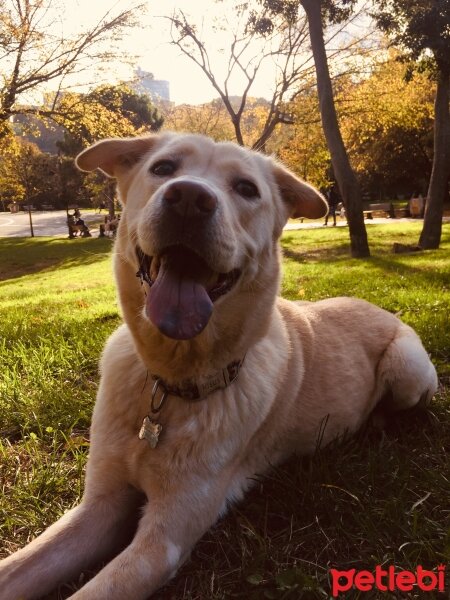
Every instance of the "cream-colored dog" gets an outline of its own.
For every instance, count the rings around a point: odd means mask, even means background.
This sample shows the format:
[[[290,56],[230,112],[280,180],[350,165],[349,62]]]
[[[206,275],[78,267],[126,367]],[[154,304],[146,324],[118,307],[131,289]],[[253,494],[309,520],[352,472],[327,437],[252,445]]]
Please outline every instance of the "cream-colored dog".
[[[415,332],[392,315],[362,300],[338,298],[299,305],[278,298],[280,259],[278,240],[288,217],[320,218],[327,208],[319,193],[269,158],[228,143],[216,143],[202,136],[165,134],[140,138],[102,141],[83,152],[76,161],[83,171],[98,169],[117,179],[124,210],[115,247],[115,273],[125,323],[109,339],[101,363],[101,382],[92,422],[91,447],[83,501],[29,545],[0,563],[0,600],[35,599],[101,561],[110,560],[103,569],[71,598],[79,600],[144,600],[171,577],[206,530],[226,511],[229,504],[242,498],[255,476],[294,452],[309,453],[339,436],[358,429],[381,399],[389,397],[393,411],[428,403],[437,388],[436,373]]]

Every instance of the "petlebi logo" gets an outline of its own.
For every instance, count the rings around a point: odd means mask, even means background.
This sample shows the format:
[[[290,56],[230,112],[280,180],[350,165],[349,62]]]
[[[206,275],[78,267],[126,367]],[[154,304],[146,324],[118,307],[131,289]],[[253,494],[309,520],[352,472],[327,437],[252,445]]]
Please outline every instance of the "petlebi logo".
[[[332,592],[332,596],[337,597],[352,589],[356,589],[363,592],[368,591],[377,590],[381,592],[392,592],[396,591],[405,592],[416,590],[420,590],[424,592],[445,592],[445,565],[439,565],[435,570],[427,570],[419,565],[415,571],[396,571],[394,566],[383,567],[377,564],[374,571],[363,570],[357,571],[356,569],[344,570],[330,569]]]

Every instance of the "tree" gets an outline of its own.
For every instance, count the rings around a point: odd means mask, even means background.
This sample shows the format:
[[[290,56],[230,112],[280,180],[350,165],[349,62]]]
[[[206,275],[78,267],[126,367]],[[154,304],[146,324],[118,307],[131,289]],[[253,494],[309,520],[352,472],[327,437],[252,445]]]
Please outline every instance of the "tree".
[[[420,193],[426,196],[426,188],[431,171],[433,134],[433,100],[435,89],[425,73],[415,73],[412,81],[405,78],[407,66],[398,60],[399,52],[392,49],[387,53],[382,52],[368,63],[368,76],[355,78],[345,74],[334,80],[333,87],[336,108],[344,143],[364,196],[382,200],[401,195],[408,197]],[[332,181],[331,160],[322,128],[317,95],[313,86],[310,91],[301,94],[287,107],[294,120],[292,127],[280,130],[271,140],[272,150],[298,174],[320,188],[328,188]]]
[[[410,197],[413,193],[426,195],[426,188],[431,171],[433,135],[433,100],[435,89],[425,73],[415,73],[413,80],[406,79],[407,66],[398,60],[399,52],[391,49],[388,54],[378,58],[370,67],[370,76],[356,82],[346,78],[342,79],[335,92],[336,103],[343,139],[363,192],[381,200],[390,199],[400,194]]]
[[[235,140],[235,131],[227,110],[221,99],[218,98],[210,102],[199,105],[182,105],[174,106],[165,116],[165,127],[177,131],[196,133],[207,135],[217,141],[230,141]],[[240,130],[247,146],[255,146],[258,142],[266,120],[269,107],[269,102],[263,98],[255,98],[247,96],[245,109],[240,120]],[[232,107],[236,110],[242,101],[240,97],[229,96]],[[278,136],[275,132],[270,139],[265,142],[266,150],[273,151],[273,140]]]
[[[165,115],[165,119],[164,123],[167,128],[175,131],[195,133],[206,135],[217,141],[225,141],[234,139],[234,130],[229,118],[228,113],[223,103],[219,98],[208,103],[193,106],[185,104],[173,106]]]
[[[3,206],[4,211],[10,203],[18,202],[23,199],[24,191],[23,187],[19,182],[16,175],[16,161],[20,151],[20,142],[5,125],[3,134],[0,138],[0,196]],[[0,129],[3,127],[0,123]]]
[[[104,85],[96,88],[86,97],[87,103],[98,103],[115,115],[127,120],[137,133],[144,131],[158,131],[161,127],[164,121],[157,108],[153,104],[148,94],[136,92],[126,84],[123,83],[118,85]]]
[[[450,173],[450,0],[387,0],[381,0],[374,5],[374,13],[382,30],[388,33],[394,44],[401,47],[419,68],[426,68],[436,81],[436,91],[434,109],[434,153],[423,227],[418,244],[424,249],[439,248],[442,230],[443,203],[448,194],[448,184]]]
[[[354,2],[342,0],[350,6],[340,8],[337,2],[324,2],[320,0],[300,0],[308,19],[310,39],[315,64],[317,79],[317,85],[322,123],[330,154],[334,172],[344,203],[349,226],[351,251],[352,256],[357,258],[368,257],[370,253],[364,221],[361,194],[357,178],[350,163],[342,137],[337,116],[324,38],[323,17],[327,8],[331,17],[337,20],[347,16]]]
[[[57,158],[57,179],[55,189],[55,204],[67,211],[70,205],[82,206],[90,206],[92,201],[90,191],[86,185],[85,178],[83,174],[75,167],[73,158],[62,155]]]
[[[152,103],[148,95],[137,93],[124,83],[116,85],[102,85],[85,94],[75,93],[66,93],[57,104],[58,113],[53,116],[54,121],[65,128],[66,132],[63,142],[59,144],[60,149],[67,155],[74,156],[87,145],[106,137],[124,137],[159,130],[165,120]]]
[[[307,36],[306,21],[301,19],[294,22],[281,15],[269,21],[264,15],[264,10],[258,11],[247,4],[236,5],[232,2],[233,25],[228,27],[231,40],[227,49],[228,64],[222,80],[215,67],[211,55],[211,50],[202,38],[197,27],[180,11],[170,18],[172,26],[172,42],[202,70],[222,100],[233,126],[235,139],[239,145],[249,145],[256,149],[264,149],[267,142],[279,124],[292,124],[292,119],[285,109],[288,93],[295,94],[300,88],[300,82],[312,69],[309,59],[302,52]],[[250,144],[244,129],[245,116],[248,106],[250,92],[265,63],[269,61],[275,61],[277,74],[270,100],[264,110],[263,119],[258,118],[260,128]],[[231,81],[237,74],[243,79],[241,95],[232,96],[229,88]],[[221,25],[218,29],[223,31],[228,25]]]
[[[351,166],[341,134],[335,106],[332,82],[329,65],[329,57],[327,56],[324,24],[327,21],[335,26],[331,31],[331,38],[335,38],[340,32],[340,27],[352,16],[356,4],[356,0],[281,0],[258,0],[269,19],[282,15],[289,20],[300,18],[303,22],[303,17],[298,15],[299,6],[303,7],[308,22],[309,36],[315,68],[322,124],[330,153],[333,169],[346,209],[350,233],[351,254],[355,257],[365,257],[370,255],[366,231],[363,218],[361,194],[356,176]],[[354,42],[349,46],[355,49],[358,45]]]
[[[158,110],[152,103],[148,95],[137,93],[125,84],[99,86],[87,94],[70,93],[63,96],[58,106],[59,114],[54,116],[54,120],[65,127],[64,139],[58,145],[63,155],[72,158],[88,145],[99,139],[107,137],[126,137],[159,130],[164,121]],[[83,175],[85,189],[95,206],[105,202],[109,207],[110,215],[114,216],[115,198],[115,188],[110,179],[97,172]],[[70,182],[76,182],[80,176],[71,159],[67,164],[61,163],[64,168],[60,175]]]
[[[330,156],[322,129],[317,95],[312,87],[309,91],[302,93],[289,106],[289,111],[293,117],[294,123],[291,128],[281,131],[273,142],[278,156],[293,170],[306,180],[320,189],[328,189],[332,183],[330,168]]]
[[[56,157],[39,151],[35,145],[23,140],[15,140],[10,146],[10,152],[8,168],[5,174],[9,172],[10,180],[15,181],[16,189],[16,196],[13,200],[26,202],[28,204],[50,203],[55,190],[57,172]]]
[[[0,4],[0,70],[2,74],[2,81],[0,85],[0,122],[5,122],[13,115],[22,113],[42,114],[49,117],[57,112],[57,95],[53,105],[48,106],[44,110],[19,104],[21,96],[53,81],[58,82],[60,91],[63,89],[63,78],[86,69],[90,70],[119,56],[112,50],[106,51],[102,45],[106,40],[110,43],[118,39],[125,30],[135,24],[135,15],[138,10],[144,10],[144,4],[126,9],[116,14],[109,10],[93,27],[68,37],[48,33],[51,14],[63,13],[65,7],[57,0],[3,0]]]

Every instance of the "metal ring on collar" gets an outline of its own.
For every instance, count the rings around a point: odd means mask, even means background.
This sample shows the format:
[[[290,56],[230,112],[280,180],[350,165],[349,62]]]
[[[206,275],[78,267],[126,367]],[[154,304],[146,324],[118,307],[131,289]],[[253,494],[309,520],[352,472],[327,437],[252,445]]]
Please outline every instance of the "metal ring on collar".
[[[160,412],[167,397],[169,393],[165,388],[160,379],[157,379],[153,387],[151,398],[151,402],[150,409],[153,414]],[[156,406],[155,403],[157,392],[161,386],[162,391],[161,398]]]

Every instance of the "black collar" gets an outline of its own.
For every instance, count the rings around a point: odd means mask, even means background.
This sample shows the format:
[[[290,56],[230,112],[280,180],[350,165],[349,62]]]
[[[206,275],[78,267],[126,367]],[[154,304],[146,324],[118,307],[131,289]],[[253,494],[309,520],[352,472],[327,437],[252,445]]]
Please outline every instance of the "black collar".
[[[217,390],[228,387],[237,377],[244,360],[244,359],[232,362],[228,366],[198,382],[192,381],[188,381],[184,384],[179,386],[170,386],[163,381],[160,377],[153,375],[155,381],[151,395],[150,414],[144,417],[138,436],[142,440],[146,440],[153,450],[158,445],[159,437],[162,431],[162,425],[152,417],[159,414],[162,409],[166,399],[170,395],[178,396],[189,401],[193,401],[200,400]]]
[[[169,395],[177,396],[190,401],[202,400],[207,396],[217,390],[225,388],[236,380],[243,363],[244,359],[233,361],[233,362],[223,369],[199,381],[188,380],[179,386],[169,386],[163,379],[157,375],[151,375],[155,382],[152,394],[152,405],[158,389],[160,389],[164,398]],[[159,403],[161,405],[164,400]]]

